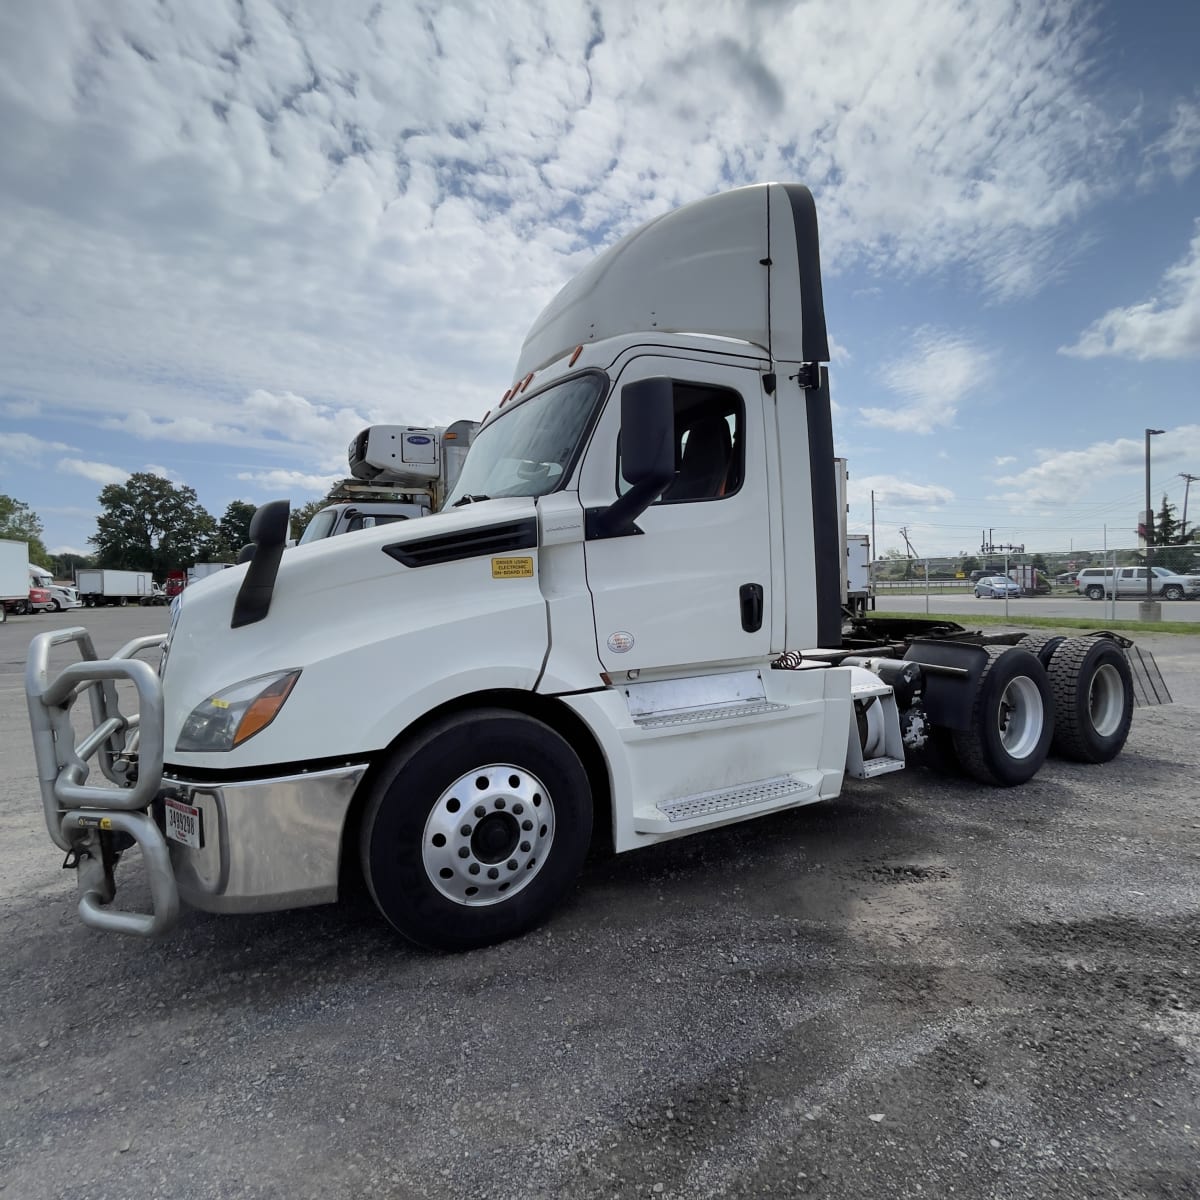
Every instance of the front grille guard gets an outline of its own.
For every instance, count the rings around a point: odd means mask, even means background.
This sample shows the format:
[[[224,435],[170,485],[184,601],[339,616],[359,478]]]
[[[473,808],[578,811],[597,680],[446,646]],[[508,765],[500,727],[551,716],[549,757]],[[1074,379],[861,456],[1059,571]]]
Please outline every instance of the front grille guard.
[[[167,635],[152,635],[131,640],[109,659],[99,659],[88,631],[80,626],[38,634],[30,644],[25,680],[39,786],[49,836],[78,870],[80,918],[91,927],[151,937],[168,929],[178,916],[179,900],[165,839],[147,811],[159,791],[163,772],[164,712],[161,684],[157,671],[135,655],[163,644]],[[153,912],[148,914],[108,909],[115,893],[113,869],[121,851],[120,833],[140,845],[147,870]],[[85,691],[89,699],[92,730],[77,742],[70,713]],[[51,649],[69,643],[76,644],[81,658],[51,676]],[[126,680],[137,690],[138,712],[128,715],[121,713],[117,682]],[[87,783],[93,757],[110,786]]]

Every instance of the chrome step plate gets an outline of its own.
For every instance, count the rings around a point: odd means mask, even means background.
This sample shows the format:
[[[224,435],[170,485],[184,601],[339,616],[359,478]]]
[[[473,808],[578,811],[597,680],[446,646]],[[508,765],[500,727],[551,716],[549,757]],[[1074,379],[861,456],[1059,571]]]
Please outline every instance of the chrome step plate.
[[[660,803],[656,808],[673,823],[714,816],[729,811],[754,806],[791,795],[814,791],[813,785],[792,776],[778,776],[733,788],[711,791]]]

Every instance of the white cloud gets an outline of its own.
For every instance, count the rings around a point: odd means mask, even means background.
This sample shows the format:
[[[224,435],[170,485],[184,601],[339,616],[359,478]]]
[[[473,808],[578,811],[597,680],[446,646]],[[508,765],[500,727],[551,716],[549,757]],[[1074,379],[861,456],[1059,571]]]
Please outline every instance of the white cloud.
[[[238,474],[238,479],[256,484],[260,491],[273,492],[283,492],[294,491],[324,494],[346,474],[322,475],[305,473],[300,471],[274,469],[260,472],[247,472]]]
[[[849,350],[832,334],[827,334],[828,339],[830,358],[830,362],[834,364],[848,362],[852,360],[852,356]]]
[[[1187,255],[1165,273],[1157,295],[1149,301],[1109,311],[1086,328],[1074,345],[1060,348],[1060,353],[1078,357],[1124,356],[1139,359],[1177,359],[1200,355],[1200,225],[1199,221]]]
[[[859,478],[851,476],[847,485],[847,492],[850,502],[856,505],[870,505],[872,491],[877,505],[907,505],[915,507],[939,507],[952,503],[955,497],[951,489],[937,484],[917,483],[891,475],[872,475]]]
[[[142,472],[152,474],[175,484],[179,484],[184,482],[182,478],[172,469],[165,466],[154,464],[147,464],[142,467]]]
[[[1170,125],[1166,132],[1148,147],[1145,155],[1146,165],[1139,183],[1149,184],[1159,172],[1164,170],[1181,183],[1200,166],[1200,102],[1183,99],[1176,103]]]
[[[74,545],[64,544],[60,544],[49,548],[49,552],[52,556],[73,555],[79,557],[90,557],[96,552],[94,547],[84,549]]]
[[[1037,464],[1014,475],[997,478],[997,483],[1007,489],[998,499],[1010,504],[1018,513],[1073,504],[1089,494],[1111,494],[1118,481],[1125,485],[1143,480],[1145,468],[1145,439],[1122,438],[1109,441],[1097,442],[1078,450],[1039,449],[1034,451]],[[1187,425],[1170,429],[1152,440],[1152,468],[1155,485],[1152,502],[1157,505],[1161,489],[1161,472],[1172,467],[1177,469],[1200,460],[1200,425]]]
[[[58,470],[85,478],[104,485],[127,482],[131,472],[110,464],[73,458],[63,458],[57,464]]]
[[[511,5],[500,15],[357,0],[309,8],[298,22],[273,3],[99,6],[65,0],[10,19],[0,40],[0,122],[9,152],[0,157],[1,271],[13,283],[0,303],[0,385],[52,407],[107,412],[140,436],[186,441],[226,427],[236,396],[308,397],[311,437],[344,411],[423,423],[481,414],[505,387],[525,328],[549,295],[603,242],[683,200],[757,178],[804,178],[816,189],[830,267],[861,261],[924,273],[962,262],[998,295],[1033,286],[1052,258],[1048,246],[1111,182],[1112,123],[1083,89],[1092,28],[1067,0],[1032,6],[1008,0],[977,11],[954,0],[899,0],[885,8],[824,0],[798,5]]]
[[[57,441],[49,441],[32,435],[16,432],[9,432],[0,437],[0,457],[5,457],[24,460],[40,460],[43,455],[49,452],[61,452],[73,449],[73,447]]]
[[[1016,456],[1008,455],[1003,456],[996,456],[993,460],[996,466],[1001,467],[1009,465],[1017,461]]]
[[[883,379],[884,384],[908,401],[893,407],[869,407],[861,410],[861,418],[866,424],[902,432],[925,434],[953,425],[960,404],[969,394],[985,383],[990,374],[990,355],[961,336],[924,329],[917,335],[915,353],[890,367]]]

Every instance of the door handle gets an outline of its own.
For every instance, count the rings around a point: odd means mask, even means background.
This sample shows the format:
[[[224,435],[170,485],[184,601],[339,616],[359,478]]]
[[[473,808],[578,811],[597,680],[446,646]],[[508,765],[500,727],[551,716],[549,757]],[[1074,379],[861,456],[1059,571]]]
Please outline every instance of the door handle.
[[[747,632],[756,632],[762,627],[764,608],[764,589],[762,585],[754,583],[746,583],[741,586],[739,591],[742,629]]]

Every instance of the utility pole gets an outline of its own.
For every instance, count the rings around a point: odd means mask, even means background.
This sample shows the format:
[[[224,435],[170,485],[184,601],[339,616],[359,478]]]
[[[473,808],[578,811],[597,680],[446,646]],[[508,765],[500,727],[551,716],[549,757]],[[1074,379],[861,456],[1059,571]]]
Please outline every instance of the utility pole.
[[[1181,522],[1180,539],[1181,543],[1187,541],[1187,518],[1188,496],[1191,482],[1200,481],[1200,476],[1184,472],[1179,475],[1185,479],[1185,494]]]
[[[875,496],[875,492],[873,488],[870,493],[871,505],[871,562],[874,563],[878,556],[876,537]],[[1186,498],[1185,500],[1185,517],[1186,515]]]

